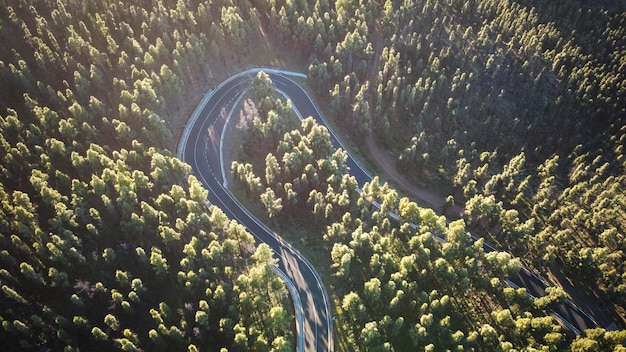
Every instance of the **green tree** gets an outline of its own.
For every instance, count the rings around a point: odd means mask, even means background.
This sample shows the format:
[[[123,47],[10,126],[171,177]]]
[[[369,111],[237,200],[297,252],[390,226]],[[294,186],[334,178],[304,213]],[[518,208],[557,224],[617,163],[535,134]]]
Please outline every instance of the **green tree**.
[[[273,109],[274,105],[272,97],[274,93],[275,89],[274,83],[271,79],[268,74],[263,71],[259,71],[254,79],[253,78],[252,84],[253,100],[258,111],[261,117],[266,118],[268,115],[269,111]]]
[[[260,195],[261,201],[265,207],[269,217],[273,222],[276,215],[280,213],[283,208],[282,199],[276,196],[274,192],[271,188],[267,188],[265,192]]]

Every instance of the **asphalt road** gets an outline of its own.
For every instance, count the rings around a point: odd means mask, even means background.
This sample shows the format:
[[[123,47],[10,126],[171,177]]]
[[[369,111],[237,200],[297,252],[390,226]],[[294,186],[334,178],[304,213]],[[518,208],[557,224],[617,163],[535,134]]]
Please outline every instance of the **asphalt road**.
[[[324,287],[319,276],[305,258],[296,250],[286,243],[248,212],[240,204],[225,187],[224,172],[229,172],[229,166],[224,171],[222,164],[221,141],[225,125],[236,104],[245,92],[250,89],[250,83],[259,69],[254,69],[233,76],[213,90],[208,92],[186,127],[179,148],[179,156],[193,168],[194,172],[209,191],[209,201],[223,210],[227,215],[243,224],[259,243],[267,243],[274,251],[279,260],[278,267],[296,288],[304,319],[298,329],[300,338],[298,351],[333,351],[334,347],[331,307]],[[301,117],[313,116],[321,125],[329,126],[311,98],[301,86],[289,77],[290,73],[267,69],[263,69],[270,76],[278,90],[292,100],[292,105]],[[556,316],[567,326],[578,334],[585,329],[599,326],[589,316],[569,301],[552,308]],[[523,268],[517,276],[510,279],[509,284],[526,288],[529,294],[536,297],[544,295],[547,284],[537,275]],[[347,159],[351,175],[355,177],[360,187],[373,179],[351,156]],[[346,150],[332,130],[328,128],[335,147],[341,147]],[[486,253],[495,249],[485,242],[484,248]]]

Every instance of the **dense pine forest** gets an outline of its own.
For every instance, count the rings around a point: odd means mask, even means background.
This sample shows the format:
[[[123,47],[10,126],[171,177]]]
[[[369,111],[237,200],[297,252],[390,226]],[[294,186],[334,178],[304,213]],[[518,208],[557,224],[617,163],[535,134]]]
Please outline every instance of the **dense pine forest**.
[[[274,260],[268,246],[255,247],[252,235],[217,208],[206,203],[207,192],[173,151],[182,125],[203,92],[244,67],[277,64],[308,73],[307,84],[341,134],[363,148],[368,139],[390,153],[400,173],[448,198],[443,208],[423,208],[379,178],[363,186],[346,174],[346,151],[333,149],[327,129],[308,119],[295,121],[289,103],[272,94],[272,82],[260,73],[240,115],[250,123],[231,169],[234,189],[277,229],[307,228],[294,245],[310,246],[328,265],[321,268],[335,305],[337,350],[358,351],[532,350],[617,351],[626,349],[626,209],[624,144],[626,139],[626,6],[618,1],[433,1],[219,0],[138,1],[0,0],[0,182],[0,344],[4,350],[128,350],[293,351],[294,345],[293,313],[287,290],[272,268]],[[545,297],[533,298],[503,283],[524,265],[546,275],[559,274],[598,304],[615,324],[573,335],[549,313],[569,293],[555,285]],[[486,239],[499,250],[485,254],[480,243]],[[484,238],[472,244],[470,233]]]
[[[240,225],[226,218],[220,209],[206,206],[207,193],[185,165],[166,148],[174,144],[176,119],[169,116],[181,113],[206,84],[210,71],[225,70],[222,46],[227,42],[239,50],[245,46],[251,9],[205,3],[189,3],[93,1],[3,1],[0,7],[0,72],[3,88],[0,98],[1,113],[0,166],[0,283],[2,288],[0,344],[3,350],[207,350],[293,350],[292,314],[285,286],[273,270],[272,253],[266,245],[255,249],[253,237]]]
[[[524,260],[524,264],[547,274],[557,267],[604,305],[623,326],[626,313],[626,259],[624,243],[626,166],[624,162],[626,80],[624,74],[626,46],[624,5],[614,2],[592,5],[587,2],[546,3],[507,1],[432,1],[405,3],[386,2],[370,11],[346,2],[337,3],[337,20],[349,28],[345,38],[338,38],[337,46],[315,47],[315,60],[309,69],[311,78],[339,116],[337,123],[356,136],[368,135],[397,158],[397,169],[416,181],[440,185],[449,196],[443,208],[458,204],[470,229]],[[357,16],[345,16],[354,10]]]

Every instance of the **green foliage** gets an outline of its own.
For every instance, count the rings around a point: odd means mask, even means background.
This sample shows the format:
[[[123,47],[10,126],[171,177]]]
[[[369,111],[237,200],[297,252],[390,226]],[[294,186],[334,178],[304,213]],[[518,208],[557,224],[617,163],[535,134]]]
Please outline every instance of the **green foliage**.
[[[197,345],[231,349],[240,342],[249,346],[272,345],[278,350],[290,347],[292,328],[288,310],[278,311],[287,303],[286,290],[272,270],[271,251],[255,262],[253,240],[244,228],[226,218],[219,208],[206,209],[207,191],[191,173],[191,169],[163,148],[172,144],[172,132],[161,116],[178,115],[195,89],[206,81],[208,70],[223,68],[225,51],[208,53],[211,42],[230,43],[238,53],[247,43],[249,5],[225,6],[221,12],[207,10],[217,4],[181,1],[165,4],[58,1],[42,6],[17,2],[0,8],[1,31],[0,77],[7,90],[0,98],[0,285],[0,316],[4,350],[184,350],[195,350]],[[252,291],[261,304],[250,306],[239,293]],[[236,327],[235,321],[242,331],[255,330],[242,341],[235,341]],[[265,318],[271,313],[277,318],[266,323]]]
[[[6,88],[0,98],[0,237],[1,323],[8,350],[56,349],[191,350],[208,345],[223,349],[291,351],[290,318],[283,308],[285,291],[271,269],[272,258],[263,247],[253,251],[253,238],[216,208],[205,209],[207,193],[186,166],[162,148],[173,143],[170,127],[160,116],[177,116],[206,78],[242,62],[257,31],[293,44],[296,52],[310,58],[309,80],[337,115],[337,124],[354,137],[373,135],[398,158],[398,168],[416,178],[441,179],[455,189],[445,206],[464,206],[468,229],[490,237],[500,246],[540,269],[559,263],[617,311],[624,311],[624,164],[623,81],[624,5],[614,4],[472,1],[381,2],[344,0],[333,3],[324,1],[225,3],[192,1],[131,3],[57,1],[34,7],[20,1],[0,7],[0,78]],[[244,149],[261,162],[233,163],[233,174],[251,200],[263,202],[273,221],[301,218],[314,225],[343,284],[336,293],[341,299],[346,339],[354,350],[476,349],[493,350],[562,348],[567,342],[544,310],[565,297],[557,288],[532,303],[521,290],[504,289],[499,282],[519,269],[520,261],[506,253],[482,254],[481,242],[469,246],[465,222],[447,223],[433,211],[421,208],[377,181],[362,186],[347,175],[344,151],[333,151],[326,130],[307,119],[291,132],[289,103],[267,96],[273,84],[260,74],[254,100],[243,113],[253,127]],[[619,349],[622,334],[592,329],[574,341],[571,350]],[[437,243],[432,234],[446,235],[447,243]],[[266,170],[263,179],[254,170]],[[398,218],[388,215],[398,208]]]
[[[520,271],[521,261],[506,252],[484,253],[481,240],[474,245],[462,219],[448,224],[432,210],[421,208],[406,198],[398,199],[397,192],[375,178],[358,189],[352,178],[339,172],[345,169],[345,157],[332,152],[328,133],[309,119],[305,119],[300,129],[286,132],[276,149],[265,155],[257,151],[241,162],[234,161],[231,169],[235,180],[251,190],[258,181],[266,190],[260,197],[272,221],[297,221],[312,228],[313,233],[322,232],[325,244],[322,248],[330,258],[333,275],[342,283],[332,289],[341,298],[338,319],[347,342],[353,350],[402,350],[431,349],[438,346],[444,349],[473,349],[484,350],[531,347],[537,349],[555,347],[564,340],[560,327],[543,309],[563,298],[561,290],[550,290],[548,296],[532,301],[523,291],[504,287],[500,282]],[[485,197],[480,195],[473,210],[467,210],[477,222],[488,221],[497,222],[502,214],[509,214],[511,224],[506,228],[516,229],[516,214],[504,212],[502,203],[496,203],[495,196]],[[488,305],[502,307],[492,315],[476,317],[474,312],[486,309]],[[255,176],[252,165],[264,160],[265,179]],[[280,203],[281,214],[273,213],[272,207],[275,201],[297,196],[300,200]],[[483,295],[485,306],[473,299],[478,295]],[[479,321],[483,326],[479,334],[474,328]],[[435,236],[447,239],[445,243],[439,242]],[[487,290],[493,297],[485,296],[482,290]],[[289,213],[303,215],[294,219]]]
[[[410,137],[410,146],[402,152],[399,166],[409,173],[437,168],[453,181],[456,192],[445,200],[447,209],[455,204],[465,205],[465,217],[471,229],[488,235],[504,248],[518,255],[526,253],[535,265],[552,263],[560,248],[570,248],[567,258],[598,278],[591,269],[597,255],[598,263],[616,260],[602,269],[617,268],[623,249],[574,250],[571,239],[567,245],[549,238],[550,231],[540,232],[548,218],[554,219],[558,184],[554,174],[561,172],[552,153],[567,150],[572,141],[582,137],[578,125],[566,128],[557,121],[577,108],[576,119],[588,118],[589,104],[563,110],[547,108],[546,98],[554,97],[560,104],[571,93],[561,86],[549,86],[545,68],[535,72],[534,86],[542,89],[515,96],[512,86],[524,87],[524,80],[510,75],[520,64],[523,72],[542,67],[541,59],[532,58],[532,63],[517,61],[525,55],[536,55],[534,50],[523,46],[514,58],[511,49],[501,50],[502,37],[496,38],[490,21],[496,21],[500,32],[520,36],[526,30],[534,33],[539,18],[533,8],[525,18],[530,24],[520,29],[502,28],[507,13],[528,13],[519,5],[499,6],[484,1],[481,8],[463,8],[473,13],[466,19],[447,16],[461,10],[460,5],[435,3],[402,5],[383,30],[393,32],[383,47],[380,70],[374,82],[353,66],[355,48],[341,52],[356,37],[348,36],[332,56],[316,44],[317,60],[309,67],[310,81],[325,94],[330,92],[329,103],[338,115],[347,118],[338,122],[352,133],[363,134],[358,128],[360,118],[368,119],[372,110],[379,114],[372,124],[383,137],[393,130],[395,141]],[[560,288],[548,288],[547,295],[531,301],[522,289],[502,288],[502,281],[520,270],[523,261],[506,252],[482,253],[482,239],[473,245],[462,221],[448,226],[433,211],[422,209],[405,198],[398,202],[396,193],[376,180],[363,186],[360,195],[334,182],[338,178],[323,179],[310,159],[318,149],[301,144],[302,134],[287,131],[277,148],[250,154],[245,162],[254,164],[256,159],[265,160],[266,186],[277,194],[292,192],[292,197],[308,194],[307,201],[283,202],[283,215],[313,213],[313,228],[321,227],[335,274],[343,284],[337,291],[344,292],[342,308],[347,341],[354,350],[383,349],[394,345],[398,350],[433,347],[502,349],[521,348],[562,348],[567,343],[554,320],[545,315],[550,306],[563,302],[567,294]],[[593,168],[579,162],[569,177],[576,182],[598,182],[621,182],[620,165],[610,163],[622,159],[622,149],[615,144],[610,153],[598,153]],[[427,309],[434,298],[437,307],[441,296],[421,295],[429,290],[451,294],[456,305],[466,307],[455,316],[437,315]],[[475,316],[481,304],[467,301],[463,294],[473,296],[486,289],[501,308],[488,318]],[[611,103],[599,103],[610,112],[610,122],[594,129],[594,133],[614,133],[619,123],[614,114],[624,107]],[[418,323],[405,316],[394,316],[397,307],[417,307],[424,302]],[[360,12],[350,21],[339,15],[344,3],[337,7],[337,28],[359,28]],[[528,169],[544,156],[551,156],[539,169],[538,179]],[[527,109],[510,123],[504,121],[521,104]],[[484,132],[509,123],[509,131],[488,136]],[[448,242],[438,245],[431,234],[446,234]],[[497,101],[485,86],[501,86]],[[261,146],[269,134],[256,133],[254,143]],[[498,145],[498,154],[476,151],[491,145]],[[388,321],[402,322],[392,333],[384,328]],[[254,131],[266,131],[267,123],[256,122]],[[617,232],[606,229],[605,238],[618,239]],[[512,155],[521,140],[526,147],[522,153]],[[398,218],[387,218],[388,211],[398,209]],[[614,143],[623,139],[620,132],[609,139]],[[471,329],[482,318],[480,333]],[[456,321],[456,331],[447,325],[449,320]],[[623,227],[605,216],[602,221]],[[554,22],[540,30],[553,31]],[[424,27],[431,31],[428,37],[420,33]],[[476,37],[471,26],[482,28]],[[426,273],[434,273],[434,279],[425,280]],[[548,148],[557,139],[558,150]],[[603,205],[616,204],[603,197]],[[537,118],[539,111],[552,117]],[[416,126],[414,136],[407,126]],[[612,187],[611,197],[619,196]],[[527,126],[525,133],[514,134]],[[495,106],[503,101],[505,109]],[[415,325],[416,330],[401,328]],[[476,20],[484,15],[490,20]],[[462,38],[462,45],[454,45]]]
[[[588,151],[606,147],[604,135],[612,135],[623,123],[624,103],[614,98],[625,92],[624,80],[619,79],[623,64],[618,58],[624,45],[624,7],[615,3],[587,5],[574,1],[560,6],[534,1],[524,3],[488,1],[434,1],[405,3],[381,2],[372,10],[370,1],[355,11],[356,2],[339,2],[326,35],[329,51],[322,45],[314,46],[315,59],[309,67],[309,79],[336,112],[338,124],[348,133],[364,134],[361,126],[368,125],[379,142],[398,158],[398,167],[416,179],[454,179],[452,172],[457,153],[498,149],[498,165],[503,164],[524,148],[527,162],[533,167],[556,153],[568,153],[578,144],[583,144]],[[360,70],[359,60],[363,60],[367,69]]]

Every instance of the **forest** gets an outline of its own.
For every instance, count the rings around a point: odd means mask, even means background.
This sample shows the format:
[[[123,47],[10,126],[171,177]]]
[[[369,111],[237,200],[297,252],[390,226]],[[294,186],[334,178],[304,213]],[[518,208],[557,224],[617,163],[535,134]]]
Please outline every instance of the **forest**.
[[[309,74],[306,83],[339,133],[354,140],[354,150],[365,150],[369,140],[394,158],[395,168],[408,179],[440,194],[446,203],[426,207],[378,177],[361,186],[346,171],[347,151],[333,149],[327,129],[308,118],[294,122],[289,103],[276,98],[271,81],[260,73],[240,114],[252,121],[236,161],[229,164],[235,189],[274,227],[287,230],[292,223],[309,230],[295,245],[311,244],[328,265],[323,268],[336,314],[337,351],[543,350],[618,351],[626,350],[626,164],[623,147],[626,139],[626,5],[618,1],[566,1],[560,2],[471,0],[379,1],[357,0],[195,0],[161,1],[0,0],[0,183],[0,343],[4,350],[294,351],[293,310],[287,289],[273,270],[273,253],[240,225],[206,202],[207,191],[173,150],[189,112],[205,91],[240,69],[272,63]],[[550,314],[550,308],[568,297],[567,291],[555,285],[546,296],[536,298],[503,283],[524,265],[549,278],[557,272],[598,303],[613,324],[573,335]],[[495,245],[499,251],[484,253],[483,240]],[[483,238],[473,243],[470,234]]]
[[[471,230],[513,254],[524,258],[524,264],[547,274],[557,266],[593,297],[597,297],[623,324],[625,315],[626,285],[624,234],[624,158],[626,81],[623,77],[626,17],[623,4],[612,2],[597,6],[571,1],[557,5],[538,2],[432,1],[398,4],[387,0],[371,26],[367,11],[344,21],[348,29],[344,40],[339,39],[335,51],[317,47],[309,73],[322,95],[344,120],[336,120],[348,133],[367,134],[395,157],[398,170],[418,182],[440,187],[442,194],[448,194],[444,208],[457,205]],[[348,4],[339,8],[351,13]],[[338,8],[337,21],[343,21]]]

